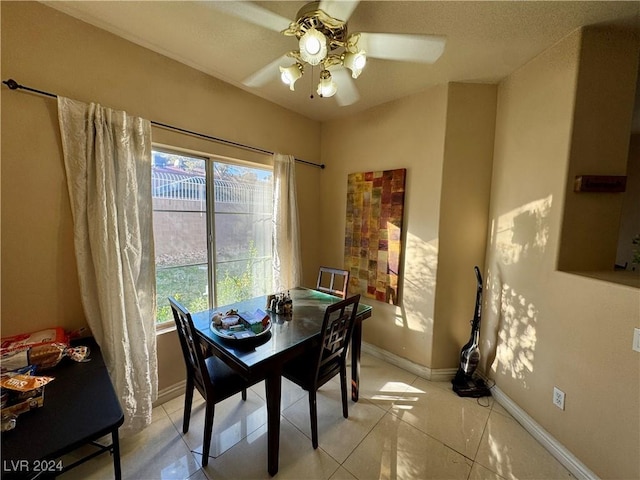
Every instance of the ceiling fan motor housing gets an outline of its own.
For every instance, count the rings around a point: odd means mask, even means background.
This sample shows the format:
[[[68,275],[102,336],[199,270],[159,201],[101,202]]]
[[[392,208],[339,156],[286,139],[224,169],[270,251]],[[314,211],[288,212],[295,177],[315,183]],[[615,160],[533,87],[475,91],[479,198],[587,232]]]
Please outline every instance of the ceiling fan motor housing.
[[[327,40],[329,50],[334,50],[340,47],[345,47],[347,39],[347,27],[346,22],[332,17],[319,8],[320,1],[314,1],[303,6],[298,12],[296,16],[296,22],[291,23],[288,29],[283,32],[285,35],[294,36],[299,39],[309,30],[315,29],[323,34]]]

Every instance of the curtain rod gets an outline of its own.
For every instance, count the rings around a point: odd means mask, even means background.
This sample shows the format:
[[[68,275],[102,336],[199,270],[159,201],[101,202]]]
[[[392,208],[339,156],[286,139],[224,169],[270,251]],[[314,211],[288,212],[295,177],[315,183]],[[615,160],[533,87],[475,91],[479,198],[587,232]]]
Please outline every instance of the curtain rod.
[[[202,138],[222,144],[233,146],[264,154],[272,155],[274,152],[259,148],[220,138],[197,132],[154,121],[150,121],[151,124],[155,126]],[[57,98],[57,95],[49,92],[39,90],[19,84],[13,79],[2,81],[10,90],[16,90],[20,89],[32,92],[52,98]],[[324,169],[326,165],[315,163],[301,159],[295,158],[296,162],[302,163]]]

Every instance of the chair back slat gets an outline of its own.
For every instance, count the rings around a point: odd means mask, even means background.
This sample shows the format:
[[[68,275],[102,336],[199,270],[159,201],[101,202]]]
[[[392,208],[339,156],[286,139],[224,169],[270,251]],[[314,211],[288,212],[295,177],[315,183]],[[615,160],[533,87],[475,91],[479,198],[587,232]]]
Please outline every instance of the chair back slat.
[[[337,296],[343,299],[347,298],[350,273],[346,270],[336,268],[321,266],[319,270],[316,287],[316,290],[333,295]]]
[[[339,302],[328,306],[325,312],[321,333],[321,339],[318,365],[316,373],[316,383],[323,383],[323,380],[334,376],[340,369],[341,363],[344,363],[347,352],[347,348],[350,341],[357,312],[360,296],[359,294]]]
[[[171,297],[168,299],[171,306],[179,337],[188,374],[192,375],[197,388],[205,398],[211,388],[209,375],[208,375],[201,343],[199,342],[191,315],[178,301]]]

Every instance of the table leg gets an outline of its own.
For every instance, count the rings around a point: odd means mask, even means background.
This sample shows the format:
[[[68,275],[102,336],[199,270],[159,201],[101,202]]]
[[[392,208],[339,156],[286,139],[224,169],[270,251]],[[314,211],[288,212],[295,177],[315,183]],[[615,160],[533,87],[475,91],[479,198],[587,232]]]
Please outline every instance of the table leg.
[[[352,334],[351,344],[352,366],[351,382],[352,390],[352,401],[357,402],[359,398],[359,387],[360,365],[362,330],[362,320],[356,319]]]
[[[114,476],[115,480],[121,480],[122,475],[121,474],[120,450],[119,445],[119,438],[118,429],[115,429],[112,433],[112,451],[114,467]]]
[[[276,475],[278,471],[279,455],[280,419],[281,389],[281,371],[270,373],[266,378],[265,385],[267,401],[267,413],[268,419],[267,423],[268,429],[268,473],[272,476]]]

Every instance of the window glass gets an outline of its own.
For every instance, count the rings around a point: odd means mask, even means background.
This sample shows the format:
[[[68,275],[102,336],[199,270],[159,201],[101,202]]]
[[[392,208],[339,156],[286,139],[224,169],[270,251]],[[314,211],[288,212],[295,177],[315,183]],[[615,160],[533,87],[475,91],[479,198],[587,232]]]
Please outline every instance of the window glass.
[[[214,165],[214,188],[215,268],[216,304],[222,305],[264,294],[271,290],[271,245],[272,171],[229,164],[215,161]]]
[[[174,321],[166,297],[173,296],[192,312],[227,304],[268,293],[271,287],[271,246],[272,170],[263,168],[257,168],[209,159],[187,156],[174,152],[154,151],[152,169],[155,247],[157,278],[157,322],[161,323]],[[209,211],[207,200],[208,191],[212,198],[213,210]],[[207,179],[207,170],[212,171],[212,179]],[[207,231],[211,231],[211,242],[208,242]],[[206,168],[209,161],[212,168]]]

